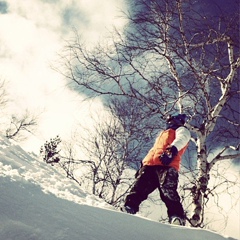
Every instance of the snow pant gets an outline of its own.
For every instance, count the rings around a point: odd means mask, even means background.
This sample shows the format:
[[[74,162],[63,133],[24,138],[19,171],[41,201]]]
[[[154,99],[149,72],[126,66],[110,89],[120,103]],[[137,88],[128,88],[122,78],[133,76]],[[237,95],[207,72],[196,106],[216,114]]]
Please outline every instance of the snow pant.
[[[165,204],[167,208],[168,217],[177,216],[184,219],[184,212],[177,189],[178,181],[178,173],[176,169],[171,167],[161,166],[143,166],[139,171],[135,182],[129,193],[126,198],[124,206],[129,206],[137,212],[142,201],[146,200],[149,194],[153,192],[154,190],[158,188],[162,200]]]

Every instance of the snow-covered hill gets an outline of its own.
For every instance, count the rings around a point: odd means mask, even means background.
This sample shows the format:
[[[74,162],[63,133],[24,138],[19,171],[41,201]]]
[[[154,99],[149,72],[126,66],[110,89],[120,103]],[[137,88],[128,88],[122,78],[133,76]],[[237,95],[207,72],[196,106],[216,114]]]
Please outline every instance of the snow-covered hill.
[[[164,240],[201,240],[205,239],[210,240],[229,240],[234,238],[228,238],[212,232],[204,230],[185,227],[178,227],[160,223],[138,216],[134,216],[116,211],[106,204],[94,196],[87,194],[83,191],[74,183],[58,172],[53,168],[38,160],[36,156],[26,153],[23,149],[0,136],[0,240],[136,240],[155,240],[159,239]]]

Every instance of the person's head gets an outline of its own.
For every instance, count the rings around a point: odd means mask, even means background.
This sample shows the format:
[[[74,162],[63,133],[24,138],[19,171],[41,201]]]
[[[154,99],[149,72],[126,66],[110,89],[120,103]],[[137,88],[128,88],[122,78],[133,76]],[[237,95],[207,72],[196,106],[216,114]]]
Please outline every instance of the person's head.
[[[187,117],[186,114],[177,114],[175,115],[171,115],[167,116],[166,121],[167,129],[171,128],[173,129],[177,129],[179,127],[184,125],[186,121]]]

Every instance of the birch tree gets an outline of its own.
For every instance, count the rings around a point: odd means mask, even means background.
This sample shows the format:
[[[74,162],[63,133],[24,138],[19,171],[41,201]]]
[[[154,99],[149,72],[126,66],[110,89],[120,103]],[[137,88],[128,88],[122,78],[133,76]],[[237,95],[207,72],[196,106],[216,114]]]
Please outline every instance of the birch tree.
[[[69,42],[61,56],[65,67],[59,70],[76,88],[91,97],[100,97],[105,101],[113,96],[121,98],[134,99],[142,104],[142,119],[149,120],[142,132],[151,130],[159,131],[161,118],[170,113],[180,112],[188,114],[190,118],[187,125],[192,133],[192,143],[195,147],[196,151],[191,157],[196,164],[197,174],[193,180],[194,184],[190,189],[194,208],[193,214],[188,218],[193,227],[203,226],[204,220],[204,208],[206,201],[206,196],[212,171],[216,164],[225,160],[231,161],[240,157],[239,148],[239,87],[238,78],[240,64],[239,49],[239,13],[234,11],[226,14],[225,9],[217,5],[213,6],[218,10],[213,13],[208,12],[208,6],[204,6],[204,12],[197,1],[172,0],[140,0],[135,1],[126,15],[128,22],[123,32],[116,31],[110,36],[111,41],[101,43],[93,49],[89,50],[81,41],[80,37],[76,35],[75,41]],[[234,6],[238,6],[237,1],[230,1]],[[159,121],[153,121],[153,117]]]

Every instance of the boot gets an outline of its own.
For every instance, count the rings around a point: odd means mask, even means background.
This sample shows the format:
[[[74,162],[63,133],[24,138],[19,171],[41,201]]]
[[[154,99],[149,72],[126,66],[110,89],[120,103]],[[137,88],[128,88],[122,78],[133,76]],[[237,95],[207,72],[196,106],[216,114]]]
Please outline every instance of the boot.
[[[170,216],[169,223],[175,225],[185,226],[185,222],[184,219],[181,218],[177,216],[172,216],[171,218]]]
[[[121,211],[127,213],[132,214],[136,214],[137,211],[133,208],[128,206],[122,206],[120,209]]]

